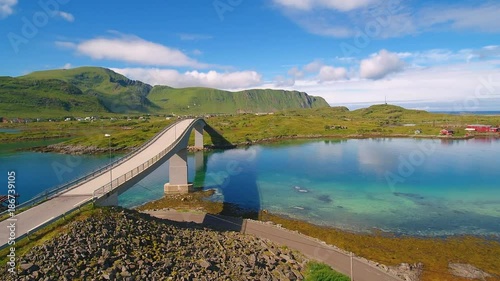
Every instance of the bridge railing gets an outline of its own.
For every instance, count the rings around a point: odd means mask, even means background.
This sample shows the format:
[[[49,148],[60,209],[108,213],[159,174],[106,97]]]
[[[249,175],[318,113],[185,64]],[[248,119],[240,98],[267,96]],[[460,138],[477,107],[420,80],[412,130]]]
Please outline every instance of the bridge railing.
[[[151,145],[154,142],[158,139],[167,131],[176,125],[178,121],[171,124],[158,133],[152,138],[138,147],[133,151],[117,160],[107,164],[81,177],[71,181],[52,188],[50,188],[39,194],[35,196],[31,199],[20,204],[15,207],[19,210],[23,208],[33,206],[45,200],[47,200],[55,196],[64,191],[70,190],[79,186],[80,185],[85,183],[97,176],[99,176],[107,172],[115,166],[135,156]],[[1,215],[8,213],[8,209],[7,211],[0,212],[0,216]]]
[[[202,118],[196,118],[191,123],[173,143],[165,148],[161,152],[142,164],[133,169],[119,177],[113,180],[109,183],[102,186],[93,191],[93,196],[94,200],[99,198],[110,192],[115,188],[141,173],[163,158],[170,150],[177,146],[182,139],[184,138],[192,124],[196,122]]]

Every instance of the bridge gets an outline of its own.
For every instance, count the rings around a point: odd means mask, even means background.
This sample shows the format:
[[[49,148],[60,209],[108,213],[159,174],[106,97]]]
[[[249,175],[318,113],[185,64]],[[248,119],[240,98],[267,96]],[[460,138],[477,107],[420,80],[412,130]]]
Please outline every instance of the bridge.
[[[118,205],[118,195],[132,186],[169,159],[169,182],[165,184],[164,189],[166,194],[190,192],[192,185],[188,182],[187,149],[191,133],[194,129],[195,141],[195,147],[203,148],[203,134],[205,130],[212,139],[212,143],[221,146],[230,146],[228,142],[202,119],[185,119],[170,125],[134,152],[105,168],[77,180],[58,189],[45,201],[11,218],[0,222],[0,249],[8,247],[10,232],[9,226],[15,225],[15,239],[20,239],[31,233],[77,209],[90,201],[102,206]],[[402,281],[400,279],[363,260],[348,254],[304,235],[258,222],[226,217],[207,215],[200,219],[198,215],[181,213],[182,220],[196,221],[210,227],[214,225],[221,228],[249,233],[295,249],[314,259],[323,261],[342,273],[353,276],[358,281]],[[195,166],[203,162],[203,157],[195,160]],[[226,198],[232,194],[224,194]]]
[[[195,140],[194,147],[203,149],[203,132],[206,131],[212,137],[212,141],[219,142],[224,139],[201,118],[181,120],[167,127],[139,149],[99,172],[88,175],[81,180],[50,197],[46,201],[18,214],[11,218],[0,222],[0,248],[7,246],[10,234],[9,225],[15,224],[15,238],[19,239],[56,220],[68,213],[93,200],[97,204],[103,206],[118,205],[118,196],[169,159],[169,182],[164,185],[165,194],[186,193],[192,190],[192,184],[188,183],[187,148],[191,133],[194,129]]]

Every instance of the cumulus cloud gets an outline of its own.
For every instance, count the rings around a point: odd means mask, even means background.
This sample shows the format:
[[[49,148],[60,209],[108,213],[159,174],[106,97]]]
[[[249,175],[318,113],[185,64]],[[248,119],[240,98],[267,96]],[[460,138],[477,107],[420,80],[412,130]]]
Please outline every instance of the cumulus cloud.
[[[405,63],[396,53],[392,53],[386,50],[381,50],[378,54],[374,55],[370,58],[361,61],[360,66],[360,77],[370,79],[381,79],[389,74],[403,70]]]
[[[304,70],[310,73],[315,73],[319,71],[323,65],[324,65],[322,61],[318,60],[315,60],[309,63],[304,66]]]
[[[136,36],[119,34],[119,36],[112,38],[96,38],[84,41],[73,46],[79,54],[85,55],[97,60],[112,60],[143,65],[184,67],[189,67],[206,68],[208,65],[191,58],[180,50],[145,40]],[[71,43],[65,42],[56,42],[59,46],[66,47],[72,47]]]
[[[292,78],[288,79],[282,76],[277,76],[274,80],[274,84],[277,86],[290,86],[294,84],[295,80],[304,79],[322,82],[344,80],[348,78],[347,70],[343,67],[337,67],[326,65],[320,60],[315,60],[301,67],[296,66],[292,68],[288,71],[288,75]]]
[[[303,71],[302,71],[297,67],[296,66],[292,68],[288,71],[288,75],[289,75],[295,79],[299,79],[303,77],[304,75]]]
[[[343,0],[273,0],[273,2],[281,6],[292,9],[304,10],[319,9],[324,8],[328,9],[332,9],[342,11],[348,11],[356,9],[365,7],[379,0],[351,0],[347,1]]]
[[[72,67],[71,63],[67,63],[61,68],[64,69],[68,69],[72,68]]]
[[[318,75],[320,83],[321,82],[332,81],[345,80],[347,77],[347,71],[345,68],[341,67],[337,68],[330,66],[324,66],[320,68],[319,75]]]
[[[212,70],[207,72],[189,71],[182,73],[176,70],[170,69],[148,68],[113,68],[112,70],[133,79],[142,81],[154,85],[166,85],[174,87],[191,87],[198,86],[225,89],[237,89],[255,87],[261,84],[261,75],[254,71],[241,71],[220,73]]]
[[[65,20],[69,22],[74,22],[75,18],[74,17],[71,13],[64,12],[62,11],[58,11],[57,13],[57,17],[58,16]]]
[[[5,18],[12,14],[14,11],[13,7],[17,5],[17,0],[0,0],[0,19]]]
[[[321,83],[311,80],[297,80],[293,86],[284,89],[297,90],[325,98],[327,102],[333,105],[345,105],[351,108],[365,107],[372,104],[383,103],[386,97],[389,104],[397,104],[411,108],[420,108],[428,110],[459,111],[490,110],[497,110],[500,106],[500,74],[497,66],[500,62],[482,61],[467,63],[440,65],[431,67],[409,69],[389,79],[372,80],[364,79],[354,79],[342,81],[334,81]],[[274,85],[265,85],[262,87],[278,88]]]

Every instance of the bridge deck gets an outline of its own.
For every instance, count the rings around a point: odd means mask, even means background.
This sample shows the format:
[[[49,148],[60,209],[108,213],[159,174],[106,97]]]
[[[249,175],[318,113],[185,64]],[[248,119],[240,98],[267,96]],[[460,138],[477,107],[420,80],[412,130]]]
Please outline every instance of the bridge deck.
[[[33,229],[73,209],[83,202],[92,200],[94,191],[110,182],[110,172],[96,176],[96,177],[86,182],[79,184],[75,187],[63,192],[47,201],[25,211],[13,217],[16,225],[16,237],[21,237]],[[155,141],[146,147],[142,149],[140,153],[123,162],[116,165],[112,170],[113,180],[140,166],[157,155],[175,142],[195,119],[187,119],[179,122],[174,126],[165,132]],[[5,221],[0,222],[0,248],[8,242],[8,238],[10,233],[7,227],[14,221]],[[114,190],[118,186],[113,186]]]

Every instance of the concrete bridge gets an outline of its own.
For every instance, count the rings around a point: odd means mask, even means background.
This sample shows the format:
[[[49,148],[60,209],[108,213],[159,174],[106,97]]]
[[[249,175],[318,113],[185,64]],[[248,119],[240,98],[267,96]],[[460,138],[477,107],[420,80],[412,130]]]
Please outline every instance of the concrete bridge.
[[[0,222],[0,249],[6,246],[12,233],[7,227],[13,224],[15,225],[15,238],[19,239],[54,221],[89,201],[93,200],[100,206],[118,205],[118,195],[132,186],[166,161],[170,159],[169,166],[169,182],[164,185],[165,193],[171,194],[176,193],[185,193],[192,190],[192,184],[188,183],[187,148],[191,133],[194,129],[195,141],[195,147],[203,149],[203,132],[206,131],[212,137],[212,142],[224,145],[225,140],[201,118],[181,120],[169,126],[137,151],[123,158],[109,168],[89,176],[84,180],[53,196],[46,201],[27,210],[7,220]]]

